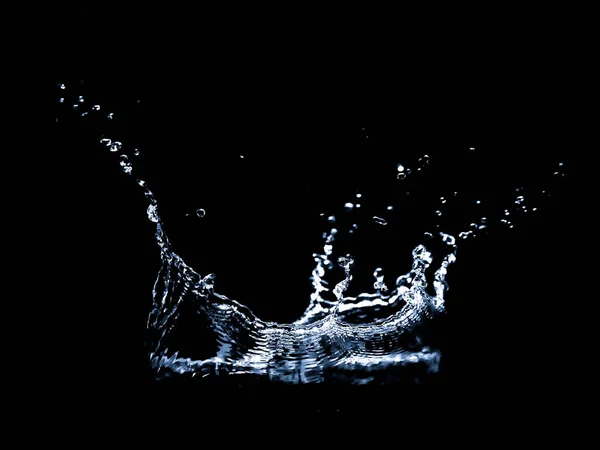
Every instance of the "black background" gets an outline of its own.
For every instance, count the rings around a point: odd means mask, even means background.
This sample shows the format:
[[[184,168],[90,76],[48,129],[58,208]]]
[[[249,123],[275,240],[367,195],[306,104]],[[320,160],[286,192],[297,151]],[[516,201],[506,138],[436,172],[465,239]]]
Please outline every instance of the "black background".
[[[459,241],[458,260],[448,271],[447,318],[438,334],[444,353],[441,373],[409,392],[486,392],[540,391],[574,377],[572,366],[561,362],[577,346],[566,305],[579,300],[579,212],[578,146],[572,123],[513,115],[517,110],[507,110],[500,116],[437,123],[416,118],[367,126],[311,120],[310,113],[286,117],[291,108],[281,110],[281,119],[247,120],[211,114],[192,81],[159,85],[115,79],[70,80],[64,92],[49,84],[57,106],[56,139],[73,164],[73,177],[56,184],[67,201],[69,218],[61,224],[66,264],[60,265],[69,293],[59,308],[67,325],[60,342],[75,364],[60,375],[80,383],[136,391],[143,387],[147,399],[165,394],[209,396],[221,407],[241,397],[243,405],[268,406],[272,402],[315,411],[337,411],[385,404],[391,397],[406,398],[407,387],[287,387],[239,383],[192,386],[155,381],[147,366],[145,323],[151,304],[151,291],[159,266],[159,254],[141,190],[119,168],[117,155],[98,144],[100,134],[122,141],[134,164],[132,176],[145,179],[158,198],[160,210],[176,250],[200,273],[217,272],[217,290],[250,306],[260,318],[284,322],[296,319],[307,305],[310,288],[311,253],[319,250],[325,224],[319,213],[340,215],[341,206],[361,191],[363,208],[391,219],[388,228],[402,231],[367,234],[377,227],[363,220],[358,251],[392,268],[387,282],[410,269],[412,247],[423,241],[423,231],[435,231],[435,214],[441,196],[447,197],[441,229],[456,235],[484,215],[490,219],[490,233],[469,241]],[[516,229],[509,230],[498,223],[505,208],[513,208],[517,187],[540,208],[537,213],[511,214]],[[82,117],[70,107],[79,92],[86,98],[82,108],[101,103],[100,117]],[[394,180],[398,162],[416,171],[406,182]],[[369,279],[374,266],[357,262],[357,278]],[[431,163],[417,174],[418,158],[428,153]],[[400,199],[393,214],[384,211],[395,195]],[[200,221],[193,213],[199,207],[206,208],[207,216]],[[131,156],[131,148],[140,148],[141,156]],[[102,117],[114,111],[112,122]],[[565,178],[552,175],[559,169]],[[552,196],[539,195],[543,188]]]
[[[164,399],[177,405],[209,405],[214,410],[233,410],[247,418],[255,410],[330,412],[384,410],[409,401],[453,396],[452,406],[469,397],[496,403],[509,399],[517,404],[581,385],[586,361],[578,355],[586,335],[580,319],[585,313],[587,280],[578,277],[588,240],[583,211],[581,168],[589,147],[583,137],[590,123],[571,101],[577,96],[576,87],[563,88],[559,77],[550,77],[544,67],[509,66],[491,58],[487,63],[471,55],[454,70],[412,74],[420,82],[402,84],[394,101],[374,83],[346,85],[298,65],[278,66],[278,59],[258,59],[258,52],[222,53],[219,59],[206,58],[205,48],[183,52],[194,64],[186,70],[158,60],[132,71],[112,58],[121,50],[136,61],[141,43],[124,45],[116,22],[104,22],[113,29],[104,43],[92,46],[85,31],[107,19],[82,10],[84,20],[74,25],[82,38],[74,42],[72,31],[55,53],[69,63],[92,62],[93,70],[67,69],[47,82],[53,132],[52,147],[66,170],[57,172],[44,195],[56,201],[51,230],[57,246],[50,259],[51,288],[62,295],[46,305],[53,318],[47,347],[54,356],[48,390],[96,401],[107,393],[115,406],[130,401],[155,408]],[[286,322],[299,317],[308,302],[311,254],[319,250],[325,225],[318,215],[340,207],[360,191],[362,206],[379,216],[393,196],[400,199],[384,233],[378,236],[372,223],[363,222],[356,276],[370,277],[374,267],[358,261],[383,261],[388,281],[410,269],[412,247],[423,242],[423,231],[435,232],[435,214],[440,198],[459,190],[458,201],[447,203],[440,229],[456,235],[482,216],[491,219],[490,234],[459,242],[457,261],[448,271],[447,319],[440,327],[438,339],[444,356],[440,373],[421,387],[370,386],[363,388],[232,383],[191,386],[170,381],[156,383],[148,367],[145,342],[152,287],[159,268],[159,254],[141,190],[119,168],[117,155],[98,144],[101,133],[141,152],[133,161],[133,177],[144,178],[155,193],[174,247],[199,273],[216,272],[216,290],[247,304],[261,318]],[[505,208],[513,207],[518,186],[528,200],[545,188],[552,196],[538,199],[539,212],[522,215],[511,231],[497,224]],[[100,103],[99,117],[114,111],[114,121],[82,116],[70,108],[80,93],[85,96],[84,111]],[[431,164],[402,183],[394,179],[398,162],[415,170],[422,155],[429,154]],[[203,221],[193,216],[194,208],[207,209]],[[562,161],[566,178],[552,176]],[[63,94],[56,86],[59,82],[68,85]],[[481,198],[481,214],[473,203]]]

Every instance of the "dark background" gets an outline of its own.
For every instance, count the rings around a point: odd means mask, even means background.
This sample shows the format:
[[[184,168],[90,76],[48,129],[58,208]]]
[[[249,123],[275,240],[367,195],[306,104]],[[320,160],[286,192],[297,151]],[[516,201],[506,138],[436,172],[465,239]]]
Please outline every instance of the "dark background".
[[[70,163],[69,177],[56,181],[52,188],[67,206],[57,231],[62,248],[57,265],[62,275],[54,280],[69,287],[58,309],[65,326],[59,327],[60,346],[73,363],[59,375],[86,392],[103,387],[151,398],[170,397],[214,398],[215,405],[226,407],[232,400],[240,408],[278,403],[315,411],[333,411],[376,406],[416,393],[487,393],[543,392],[554,387],[570,387],[579,377],[579,365],[565,362],[581,342],[570,307],[585,302],[578,274],[582,249],[580,162],[579,122],[560,114],[524,109],[511,104],[443,117],[406,114],[397,121],[327,120],[275,98],[260,106],[259,97],[246,101],[234,91],[216,99],[191,79],[131,81],[119,76],[95,79],[54,80],[48,86],[56,108],[55,141]],[[155,194],[175,250],[200,273],[216,272],[216,290],[246,304],[263,320],[293,321],[308,304],[313,253],[322,249],[321,233],[327,228],[319,214],[342,216],[342,205],[361,191],[364,218],[385,214],[390,222],[382,234],[369,220],[362,220],[355,244],[357,283],[371,283],[372,263],[387,268],[387,283],[410,269],[412,248],[424,241],[422,232],[440,230],[456,235],[481,217],[488,217],[491,229],[472,240],[459,242],[457,262],[448,269],[447,318],[440,326],[438,341],[444,351],[441,372],[419,388],[369,386],[363,389],[326,386],[283,387],[242,382],[191,386],[171,381],[157,383],[148,369],[144,330],[151,303],[151,291],[159,266],[159,254],[141,190],[118,167],[118,157],[99,144],[99,134],[122,141],[133,162],[133,177],[145,179]],[[498,224],[505,208],[513,208],[517,187],[539,212],[511,215],[513,231]],[[114,111],[113,121],[81,115],[70,107],[81,92],[86,112],[93,103],[101,104],[100,117]],[[401,183],[394,179],[398,162],[413,169],[413,175]],[[439,223],[434,215],[441,195],[450,200]],[[431,163],[417,174],[418,158],[429,154]],[[232,115],[231,110],[250,103],[254,107]],[[206,208],[205,219],[194,217],[195,208]],[[397,197],[393,214],[384,210]],[[61,81],[68,85],[63,93],[55,87]],[[141,156],[133,156],[130,149],[140,148]],[[566,177],[552,176],[557,169]],[[64,92],[65,104],[57,103]]]

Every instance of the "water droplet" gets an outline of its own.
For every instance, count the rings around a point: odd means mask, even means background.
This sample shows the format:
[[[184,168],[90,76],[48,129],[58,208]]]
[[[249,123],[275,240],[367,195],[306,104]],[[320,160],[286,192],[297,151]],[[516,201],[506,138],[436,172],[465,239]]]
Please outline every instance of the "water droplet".
[[[87,113],[89,112],[84,112],[80,115],[83,117],[89,114]]]
[[[112,152],[116,152],[122,149],[122,143],[117,141],[114,141],[110,147],[110,151]]]
[[[361,193],[357,193],[356,196],[356,198],[361,198],[362,196],[362,194]]]
[[[200,218],[201,218],[205,217],[206,213],[207,212],[203,209],[201,208],[196,210],[196,215]]]
[[[145,181],[140,179],[136,179],[137,184],[142,187],[145,187],[146,186],[146,182]]]
[[[158,217],[155,205],[152,204],[148,206],[147,213],[149,220],[151,220],[153,222],[158,222]]]
[[[59,103],[64,103],[64,101],[65,99],[61,97],[59,100]]]
[[[347,202],[344,206],[346,211],[348,211],[348,212],[353,210],[354,206],[354,204],[349,202]]]
[[[478,200],[477,199],[476,204],[481,204],[481,202],[482,201]]]
[[[78,101],[81,103],[85,102],[84,101],[84,97],[80,95],[78,98]]]
[[[446,203],[446,199],[443,197],[440,198],[442,204]]]
[[[402,164],[398,164],[397,168],[398,172],[404,172],[405,169],[403,165]]]
[[[108,119],[111,120],[112,120],[114,116],[113,113],[109,113],[107,116]]]
[[[330,223],[334,223],[336,220],[335,216],[331,215],[333,216],[329,216],[327,220]]]
[[[375,216],[374,215],[373,220],[378,224],[383,225],[387,225],[387,221],[385,219]]]
[[[393,209],[393,205],[392,207],[391,205],[387,207],[387,209],[388,211],[392,211]]]
[[[505,210],[504,214],[507,216],[510,215],[510,214],[509,210]]]
[[[352,224],[352,228],[355,230],[358,229],[358,225],[356,224]]]
[[[559,162],[558,166],[559,165],[561,167],[564,165],[563,162]]]
[[[433,234],[429,232],[425,232],[424,235],[425,237],[429,238],[433,238]]]
[[[244,159],[244,155],[240,155],[240,158],[243,159]]]
[[[78,109],[79,104],[78,106],[78,104],[73,104],[73,106],[72,106],[74,110]]]
[[[92,110],[97,111],[101,110],[100,109],[100,105],[93,105]]]
[[[459,233],[459,237],[463,239],[466,239],[473,233],[469,231],[470,232],[463,232]]]
[[[475,147],[470,147],[470,151],[475,151]]]
[[[398,180],[402,180],[406,179],[406,174],[402,172],[403,173],[398,173],[397,178]]]
[[[443,213],[439,210],[435,211],[435,214],[439,216],[443,215],[441,214]]]
[[[488,219],[486,217],[482,217],[481,219],[481,223],[484,224],[486,224]]]
[[[64,90],[66,86],[64,85],[66,84],[59,84],[56,86],[60,89],[63,89]]]
[[[538,208],[536,207],[531,210],[533,211],[537,211]]]
[[[106,146],[110,146],[112,142],[111,139],[106,138],[102,138],[100,141],[100,143]]]
[[[127,155],[122,154],[124,155],[120,155],[120,165],[125,173],[127,174],[131,174],[132,170],[132,166],[127,156]]]
[[[356,208],[360,208],[361,206],[361,204],[356,204],[355,206]]]

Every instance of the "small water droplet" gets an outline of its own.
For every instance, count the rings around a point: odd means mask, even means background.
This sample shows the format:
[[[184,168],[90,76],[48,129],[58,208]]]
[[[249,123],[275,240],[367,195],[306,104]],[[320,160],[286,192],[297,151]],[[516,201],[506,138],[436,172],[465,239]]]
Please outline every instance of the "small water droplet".
[[[111,120],[112,120],[114,116],[113,113],[109,113],[107,116],[108,119]]]
[[[362,196],[362,194],[361,193],[357,193],[356,196],[356,198],[361,198]]]
[[[93,105],[92,110],[97,111],[101,110],[100,109],[100,105]]]
[[[331,215],[333,216],[329,216],[327,219],[328,222],[330,223],[334,223],[336,220],[335,216]]]
[[[563,162],[559,162],[558,166],[559,165],[561,167],[564,165]]]
[[[402,180],[406,179],[406,174],[402,172],[397,174],[397,178],[398,180]]]
[[[79,104],[78,106],[78,104],[73,104],[73,106],[72,106],[74,110],[78,109]]]
[[[116,152],[119,151],[122,147],[122,143],[117,141],[114,141],[110,147],[110,151],[112,152]]]
[[[196,210],[196,215],[200,218],[201,218],[205,217],[206,213],[207,212],[203,209],[201,208]]]
[[[142,187],[145,187],[146,186],[146,182],[144,180],[140,179],[136,179],[137,184]]]
[[[393,209],[393,205],[392,207],[391,205],[387,207],[387,209],[388,211],[392,211]]]
[[[437,216],[441,216],[442,214],[443,213],[439,210],[436,210],[435,213]]]
[[[533,211],[537,211],[538,208],[536,207],[531,210]]]
[[[476,204],[481,204],[481,202],[482,201],[478,200],[477,199]]]
[[[149,220],[151,220],[153,222],[158,222],[158,217],[155,205],[152,204],[148,206],[147,213]]]
[[[56,86],[60,89],[64,89],[63,90],[66,88],[65,84],[59,84]]]
[[[361,204],[356,204],[355,206],[356,208],[360,208],[361,206]]]
[[[120,165],[125,173],[127,174],[131,174],[132,170],[132,166],[127,156],[127,155],[122,154],[124,155],[120,155]]]
[[[403,165],[402,164],[398,164],[397,168],[398,172],[404,172],[405,169]]]
[[[482,217],[481,219],[481,223],[484,224],[486,224],[488,219],[486,217]]]
[[[344,206],[345,210],[348,211],[348,212],[353,210],[354,206],[354,204],[349,202],[347,202]]]
[[[385,219],[375,216],[374,215],[373,220],[378,224],[383,225],[387,225],[387,221]]]
[[[510,214],[509,210],[505,210],[504,214],[507,216],[510,215]]]
[[[139,149],[134,149],[133,153],[135,156],[139,156],[140,154],[140,153]]]
[[[59,97],[59,103],[64,103],[64,101],[65,99],[61,97],[60,99]]]
[[[475,147],[470,147],[470,151],[475,151]]]
[[[433,238],[433,234],[429,232],[425,232],[424,235],[425,237],[429,238]]]
[[[240,155],[240,158],[243,159],[244,159],[244,155]]]
[[[352,228],[355,230],[358,229],[358,225],[356,224],[352,224]]]
[[[84,112],[80,115],[83,117],[89,114],[87,113],[89,112]]]
[[[440,198],[442,204],[446,203],[446,199],[443,197]]]
[[[111,139],[106,138],[102,138],[100,141],[100,143],[106,146],[110,146],[112,142]]]
[[[80,95],[78,98],[78,101],[81,103],[85,102],[84,101],[84,97]]]

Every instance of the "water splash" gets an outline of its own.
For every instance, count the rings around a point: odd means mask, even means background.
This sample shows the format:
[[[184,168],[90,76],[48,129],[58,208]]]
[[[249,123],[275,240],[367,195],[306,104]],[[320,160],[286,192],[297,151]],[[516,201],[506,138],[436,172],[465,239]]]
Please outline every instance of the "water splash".
[[[435,260],[426,245],[417,245],[412,252],[412,264],[408,272],[385,280],[383,267],[377,267],[373,273],[372,292],[363,292],[353,296],[348,294],[352,286],[355,258],[349,254],[335,258],[336,241],[341,225],[324,233],[322,251],[313,254],[315,265],[310,277],[312,288],[308,306],[302,315],[292,323],[282,324],[260,320],[247,306],[215,291],[217,276],[212,273],[202,275],[184,261],[173,248],[167,236],[156,198],[143,179],[135,179],[148,201],[147,217],[155,227],[155,238],[160,250],[161,266],[152,292],[153,302],[148,321],[150,363],[158,378],[175,374],[199,378],[249,374],[287,383],[341,382],[355,384],[396,381],[400,378],[418,376],[437,371],[442,352],[423,339],[423,330],[445,314],[445,293],[448,289],[446,278],[450,265],[456,261],[456,239],[448,233],[424,233],[430,241],[439,236],[445,250],[432,277],[429,270]],[[179,346],[177,330],[189,316],[199,317],[204,331],[209,330],[215,345],[214,351],[205,357],[191,355]],[[489,220],[482,216],[478,223],[470,223],[470,230],[458,233],[458,238],[467,239],[488,228]],[[121,142],[102,137],[99,142],[111,152],[121,153],[123,146]],[[126,174],[132,175],[133,166],[127,154],[119,154],[119,163]],[[401,164],[397,164],[397,178],[404,180],[413,172]],[[417,162],[418,172],[430,164],[430,156],[424,155]],[[354,214],[361,205],[347,202],[343,205],[346,212]],[[343,221],[334,215],[327,215],[328,227]],[[375,224],[387,225],[387,220],[375,214],[372,219]],[[343,278],[334,283],[331,275],[341,270]],[[514,203],[524,207],[524,195],[519,195]],[[196,209],[196,215],[202,218],[206,214],[204,209]],[[441,204],[451,203],[452,198],[440,197]],[[358,229],[358,224],[351,224],[348,234]],[[513,228],[511,221],[502,218],[501,222]],[[92,110],[98,111],[101,105],[93,105]],[[430,282],[433,286],[433,293],[427,289]],[[434,214],[439,217],[443,213],[437,209]],[[368,194],[364,210],[369,207]],[[106,119],[114,118],[111,112]],[[391,204],[386,210],[393,211]]]

